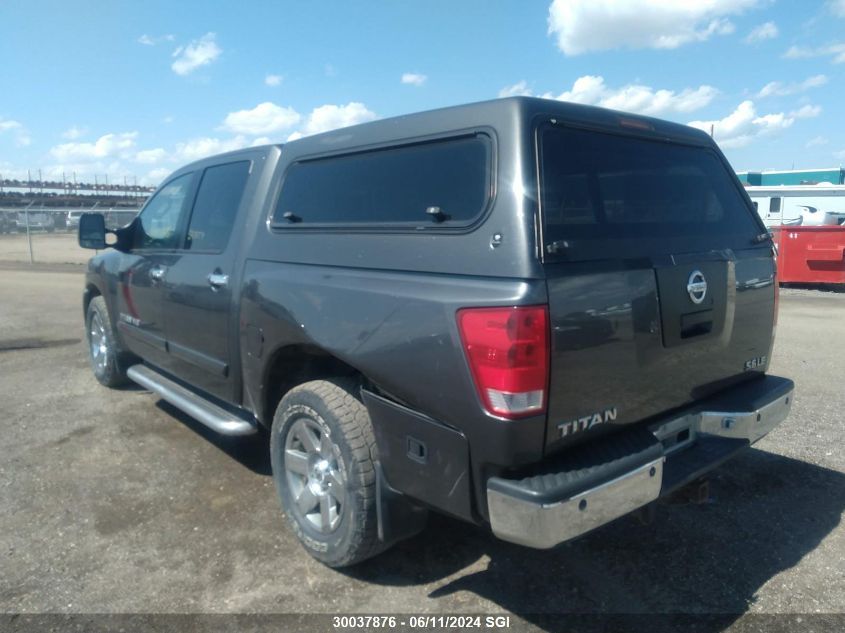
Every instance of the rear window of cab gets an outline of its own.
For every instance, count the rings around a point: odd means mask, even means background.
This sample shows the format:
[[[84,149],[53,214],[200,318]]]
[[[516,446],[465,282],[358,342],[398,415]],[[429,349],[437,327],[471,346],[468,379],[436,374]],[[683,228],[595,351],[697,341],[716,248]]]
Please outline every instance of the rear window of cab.
[[[287,169],[271,221],[272,228],[297,228],[346,226],[365,227],[391,227],[415,229],[464,227],[473,223],[487,208],[493,189],[492,147],[490,137],[485,134],[473,134],[433,141],[295,162]]]

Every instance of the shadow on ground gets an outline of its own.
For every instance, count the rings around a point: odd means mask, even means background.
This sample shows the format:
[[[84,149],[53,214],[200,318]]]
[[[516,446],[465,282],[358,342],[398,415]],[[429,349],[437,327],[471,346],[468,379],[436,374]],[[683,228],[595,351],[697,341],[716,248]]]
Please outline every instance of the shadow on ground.
[[[478,528],[435,516],[424,533],[365,565],[345,573],[368,582],[390,585],[435,583],[455,574],[485,554],[491,561],[485,570],[457,577],[431,592],[429,598],[439,598],[463,591],[474,593],[550,631],[566,625],[566,618],[549,617],[558,614],[721,614],[712,620],[711,630],[722,630],[732,619],[746,612],[760,587],[781,571],[794,566],[838,525],[845,503],[845,474],[753,449],[742,454],[714,474],[710,504],[659,507],[654,524],[644,527],[629,516],[551,552],[534,550],[503,543]]]
[[[272,475],[269,451],[269,438],[262,427],[255,436],[241,437],[227,437],[218,434],[175,407],[163,400],[158,400],[156,405],[159,409],[180,422],[208,442],[231,457],[256,474],[267,476]]]
[[[624,628],[627,618],[640,616],[642,626],[654,630],[656,613],[670,618],[668,628],[686,623],[701,631],[722,631],[754,604],[758,590],[778,573],[794,566],[838,525],[845,505],[845,474],[752,448],[712,474],[710,502],[700,505],[659,505],[654,523],[645,527],[631,517],[623,518],[580,539],[549,551],[532,550],[500,541],[482,528],[433,514],[425,531],[373,560],[340,572],[360,581],[386,586],[437,586],[427,594],[431,600],[444,600],[443,612],[460,611],[460,592],[469,592],[487,600],[547,631],[583,624],[582,619],[613,614],[625,617],[618,623]],[[162,401],[159,407],[252,471],[262,475],[271,474],[266,434],[251,438],[223,438]],[[485,570],[465,573],[485,556],[490,558]],[[419,604],[421,613],[435,611],[433,604]],[[699,614],[707,617],[684,621],[684,614]]]

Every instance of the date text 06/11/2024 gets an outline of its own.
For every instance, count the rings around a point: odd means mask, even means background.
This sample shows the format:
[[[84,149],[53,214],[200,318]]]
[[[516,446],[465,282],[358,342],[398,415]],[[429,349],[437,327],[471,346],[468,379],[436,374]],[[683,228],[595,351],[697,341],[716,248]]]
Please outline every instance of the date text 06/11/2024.
[[[381,628],[390,629],[398,626],[411,628],[430,629],[452,629],[456,628],[477,629],[510,629],[510,616],[446,615],[378,616],[353,615],[349,616],[333,616],[333,628],[339,629]]]

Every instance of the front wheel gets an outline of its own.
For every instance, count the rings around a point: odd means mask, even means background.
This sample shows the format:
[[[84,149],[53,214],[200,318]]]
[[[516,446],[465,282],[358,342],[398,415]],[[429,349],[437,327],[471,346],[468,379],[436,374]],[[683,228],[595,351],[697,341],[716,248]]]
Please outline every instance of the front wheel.
[[[271,456],[274,481],[287,519],[298,539],[313,557],[331,567],[342,567],[356,564],[381,552],[385,547],[377,535],[375,468],[376,446],[369,415],[364,405],[356,396],[353,381],[337,378],[304,383],[287,393],[276,410],[271,432]]]
[[[89,358],[93,373],[100,383],[109,387],[115,387],[125,384],[128,380],[126,374],[126,364],[119,351],[105,301],[101,295],[91,299],[86,316],[86,324]]]

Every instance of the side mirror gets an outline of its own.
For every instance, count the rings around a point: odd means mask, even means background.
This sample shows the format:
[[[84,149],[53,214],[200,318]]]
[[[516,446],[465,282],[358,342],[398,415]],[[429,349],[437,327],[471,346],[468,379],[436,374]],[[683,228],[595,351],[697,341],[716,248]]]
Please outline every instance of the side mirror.
[[[107,248],[106,239],[105,219],[103,215],[98,213],[85,213],[80,216],[78,236],[79,247],[88,249],[103,250]]]

